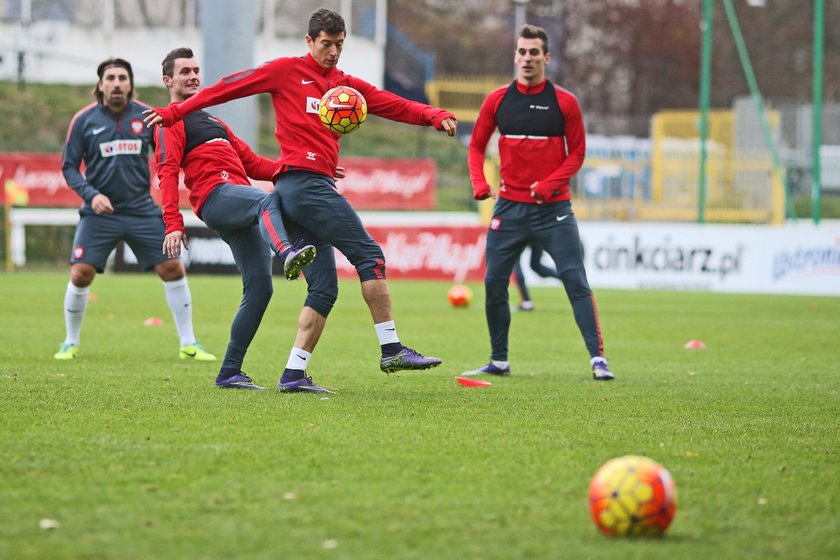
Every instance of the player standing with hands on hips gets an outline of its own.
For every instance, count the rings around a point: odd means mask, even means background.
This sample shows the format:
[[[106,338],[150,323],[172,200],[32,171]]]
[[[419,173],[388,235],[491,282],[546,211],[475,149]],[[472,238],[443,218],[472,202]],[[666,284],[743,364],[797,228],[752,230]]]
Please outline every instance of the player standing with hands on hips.
[[[579,104],[571,93],[547,80],[544,72],[550,59],[547,33],[541,28],[527,24],[521,28],[517,40],[515,58],[517,77],[515,81],[490,93],[482,105],[471,138],[468,160],[474,198],[480,200],[492,197],[496,200],[486,242],[485,309],[491,344],[491,362],[464,375],[492,374],[509,376],[508,339],[511,317],[508,301],[508,290],[511,272],[522,251],[529,243],[537,242],[553,259],[572,306],[574,315],[588,351],[594,380],[610,380],[614,378],[603,355],[603,346],[594,297],[587,281],[577,223],[570,203],[569,180],[581,168],[585,155],[585,132]],[[486,147],[496,127],[500,133],[499,144],[501,184],[497,195],[490,187],[483,172]]]
[[[109,58],[97,67],[98,80],[93,93],[97,101],[79,111],[71,121],[62,157],[62,169],[66,182],[83,200],[73,243],[70,280],[65,293],[64,308],[66,336],[54,358],[63,360],[77,358],[79,350],[81,328],[87,305],[89,289],[97,272],[103,272],[109,255],[121,239],[130,246],[143,270],[154,269],[163,281],[166,296],[180,340],[180,358],[214,362],[215,356],[207,352],[196,339],[193,331],[191,294],[182,262],[163,253],[164,227],[160,209],[150,195],[149,151],[153,143],[152,131],[143,126],[143,112],[150,107],[133,100],[133,72],[130,64],[123,59]],[[79,170],[84,162],[84,174]]]
[[[311,13],[306,41],[309,52],[305,56],[280,58],[224,78],[181,103],[147,112],[147,125],[172,126],[193,111],[235,99],[269,92],[275,111],[276,123],[275,132],[281,151],[274,177],[276,193],[280,198],[287,229],[292,236],[298,230],[305,241],[316,246],[319,258],[304,271],[308,282],[314,277],[329,278],[332,289],[331,299],[315,298],[311,289],[299,318],[299,329],[287,368],[277,387],[301,382],[309,357],[322,332],[338,291],[333,247],[339,249],[355,267],[361,283],[361,291],[372,317],[381,348],[380,370],[387,371],[427,369],[441,364],[441,359],[425,356],[402,344],[396,331],[382,250],[365,229],[358,215],[336,188],[334,179],[339,155],[339,135],[328,130],[320,121],[318,110],[319,101],[325,92],[339,84],[355,88],[365,97],[369,113],[396,121],[436,128],[454,137],[457,125],[454,115],[444,110],[407,100],[337,69],[346,34],[344,19],[338,13],[323,8]],[[295,231],[293,223],[304,226]]]

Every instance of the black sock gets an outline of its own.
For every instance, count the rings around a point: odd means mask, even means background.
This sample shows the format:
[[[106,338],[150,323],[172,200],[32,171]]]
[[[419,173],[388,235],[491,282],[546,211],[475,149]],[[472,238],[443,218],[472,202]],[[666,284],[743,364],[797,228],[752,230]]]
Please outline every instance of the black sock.
[[[219,373],[217,376],[217,381],[222,381],[228,379],[233,376],[239,374],[241,370],[238,368],[229,368],[221,367]]]
[[[402,344],[398,342],[394,343],[388,343],[381,345],[382,357],[389,357],[395,355],[400,352],[403,348]]]
[[[302,370],[294,369],[290,369],[286,368],[283,373],[280,382],[283,383],[287,383],[299,380],[305,378],[305,372]]]

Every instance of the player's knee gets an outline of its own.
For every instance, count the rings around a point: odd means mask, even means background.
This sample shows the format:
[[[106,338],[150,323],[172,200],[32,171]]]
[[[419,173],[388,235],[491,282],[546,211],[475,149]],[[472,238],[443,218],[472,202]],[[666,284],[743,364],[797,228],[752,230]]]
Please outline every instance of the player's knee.
[[[184,266],[180,259],[170,259],[155,266],[155,270],[164,282],[170,282],[180,280],[186,276],[186,271]]]
[[[589,297],[591,290],[588,284],[584,270],[581,268],[570,268],[559,273],[559,277],[563,283],[569,297],[573,299],[581,297]]]
[[[337,298],[338,292],[337,285],[334,292],[316,291],[310,291],[307,295],[304,305],[313,309],[324,317],[328,317],[330,312],[334,305]]]
[[[338,282],[337,277],[333,269],[332,274],[324,274],[314,273],[306,276],[308,287],[305,305],[312,308],[324,317],[328,316],[338,297]]]
[[[262,302],[267,306],[273,295],[273,283],[271,274],[265,275],[255,275],[243,280],[243,297]]]
[[[507,279],[485,278],[485,305],[507,304],[508,300],[508,290],[509,282]]]
[[[79,288],[84,288],[91,285],[96,275],[96,269],[92,266],[85,264],[74,264],[71,269],[71,273],[70,282],[75,286]]]
[[[356,265],[356,269],[360,282],[365,282],[371,280],[381,280],[386,279],[386,264],[384,256],[381,252],[371,257]]]
[[[359,243],[356,250],[346,253],[347,258],[354,267],[361,282],[386,278],[386,264],[384,254],[381,248],[372,238],[367,241]]]

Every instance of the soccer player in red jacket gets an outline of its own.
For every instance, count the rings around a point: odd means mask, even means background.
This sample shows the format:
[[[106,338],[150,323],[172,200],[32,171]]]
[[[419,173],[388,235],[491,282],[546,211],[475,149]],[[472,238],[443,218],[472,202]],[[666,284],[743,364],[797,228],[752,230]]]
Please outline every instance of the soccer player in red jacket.
[[[260,389],[241,369],[245,354],[257,330],[273,293],[272,274],[272,255],[278,256],[284,266],[284,272],[289,281],[299,277],[301,269],[315,259],[316,249],[311,245],[293,245],[289,243],[276,196],[264,192],[249,183],[248,177],[270,181],[276,162],[257,155],[220,120],[204,111],[195,111],[171,128],[157,128],[156,158],[162,196],[165,233],[163,252],[171,258],[179,257],[182,246],[188,248],[183,219],[179,209],[179,175],[182,168],[193,211],[229,245],[243,280],[243,297],[231,326],[230,341],[215,384],[223,388]],[[200,69],[191,49],[179,48],[170,52],[162,62],[163,82],[169,90],[171,102],[181,102],[195,94],[200,88]]]
[[[386,278],[385,260],[382,250],[365,229],[354,209],[336,190],[334,179],[339,153],[339,136],[322,125],[318,115],[319,100],[326,91],[337,85],[346,85],[359,90],[366,99],[369,113],[397,121],[432,127],[455,136],[457,122],[452,114],[441,109],[407,100],[345,73],[337,68],[346,35],[344,20],[337,12],[319,8],[310,17],[306,41],[309,52],[305,56],[280,58],[257,67],[228,76],[182,103],[148,111],[146,119],[147,124],[173,125],[195,110],[250,95],[270,93],[275,110],[276,124],[275,132],[281,151],[274,174],[276,192],[280,197],[285,218],[305,226],[304,239],[318,248],[319,257],[306,272],[307,282],[313,275],[324,274],[336,278],[333,253],[318,243],[326,243],[340,250],[355,267],[361,283],[362,294],[369,308],[381,346],[380,369],[385,372],[424,369],[440,365],[441,359],[424,356],[401,343],[393,320],[391,299]],[[280,388],[297,382],[324,327],[327,314],[310,306],[308,300],[299,317],[299,331],[292,354],[300,356],[299,368],[288,368],[278,384]],[[333,259],[330,270],[324,265]]]
[[[579,104],[571,93],[546,80],[545,68],[550,59],[547,33],[541,28],[525,24],[518,35],[515,57],[517,76],[515,81],[490,93],[482,105],[471,138],[468,160],[474,198],[480,200],[492,197],[496,200],[486,242],[485,303],[486,316],[491,342],[491,362],[464,375],[492,374],[509,376],[508,337],[511,317],[508,301],[508,289],[511,272],[523,249],[535,241],[550,254],[572,305],[574,316],[590,356],[593,377],[597,380],[610,380],[614,378],[603,355],[603,346],[594,298],[586,277],[578,228],[570,203],[569,180],[581,168],[585,154],[585,132]],[[501,184],[497,195],[487,182],[483,169],[487,145],[496,127],[500,131],[499,144]]]

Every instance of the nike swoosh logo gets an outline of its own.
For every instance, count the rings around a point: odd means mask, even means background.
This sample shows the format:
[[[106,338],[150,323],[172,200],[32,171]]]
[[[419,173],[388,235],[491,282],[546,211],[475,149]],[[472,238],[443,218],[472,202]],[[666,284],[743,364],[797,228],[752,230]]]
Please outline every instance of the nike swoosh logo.
[[[384,330],[391,331],[395,331],[395,328],[387,328]]]
[[[108,127],[104,126],[102,127],[96,128],[92,130],[92,135],[97,135],[103,131]]]
[[[298,354],[296,354],[297,357],[305,361],[306,359],[307,361],[307,358]]]
[[[330,100],[328,103],[328,107],[332,108],[333,109],[351,109],[354,107],[353,106],[342,104],[337,104],[334,100]]]
[[[194,357],[197,353],[197,351],[183,351],[182,349],[182,353],[188,356]]]
[[[311,84],[315,82],[315,80],[306,80],[302,79],[301,82],[302,85],[306,85]]]
[[[567,218],[570,215],[566,214],[568,215],[558,216],[557,215],[556,219],[559,223],[560,222]]]

